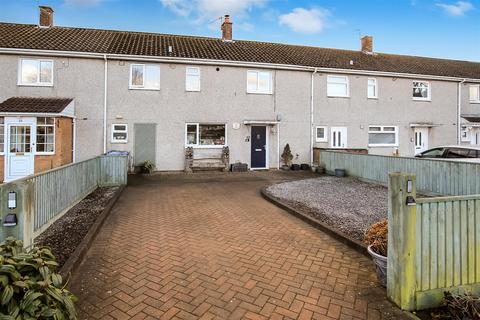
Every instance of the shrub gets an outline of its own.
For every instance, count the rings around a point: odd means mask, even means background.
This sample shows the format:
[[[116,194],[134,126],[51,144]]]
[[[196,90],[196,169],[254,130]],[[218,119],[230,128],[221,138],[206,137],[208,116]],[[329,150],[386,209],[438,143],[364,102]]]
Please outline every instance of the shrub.
[[[153,172],[155,168],[155,164],[152,161],[148,160],[144,162],[143,165],[142,165],[145,171],[146,172],[151,173]]]
[[[285,165],[290,166],[292,159],[293,161],[293,156],[291,152],[289,144],[287,142],[286,146],[285,146],[282,154],[281,157]]]
[[[376,253],[387,257],[388,249],[388,219],[383,220],[378,222],[371,225],[370,229],[366,233],[364,237],[364,243],[367,245],[371,245],[372,250]]]
[[[72,320],[76,319],[76,313],[73,302],[75,298],[63,285],[62,277],[54,271],[57,265],[50,249],[43,247],[34,247],[28,251],[23,248],[23,242],[10,237],[0,244],[0,320],[35,319],[67,319]]]
[[[451,319],[459,320],[468,319],[480,319],[480,297],[476,297],[470,294],[456,295],[449,292],[444,292],[444,302],[448,311],[450,315]]]

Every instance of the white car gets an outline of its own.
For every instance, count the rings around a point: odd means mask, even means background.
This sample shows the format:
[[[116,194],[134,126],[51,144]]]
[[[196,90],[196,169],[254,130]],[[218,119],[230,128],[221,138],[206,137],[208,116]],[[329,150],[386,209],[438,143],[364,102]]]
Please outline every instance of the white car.
[[[419,158],[436,159],[440,159],[457,161],[470,162],[475,162],[480,163],[480,147],[474,146],[460,146],[457,145],[453,146],[441,146],[430,149],[422,152],[414,156]]]

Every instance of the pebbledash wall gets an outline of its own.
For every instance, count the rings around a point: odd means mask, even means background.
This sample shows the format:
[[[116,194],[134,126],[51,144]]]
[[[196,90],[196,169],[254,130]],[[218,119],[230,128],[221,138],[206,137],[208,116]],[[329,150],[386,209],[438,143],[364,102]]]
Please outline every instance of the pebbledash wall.
[[[156,165],[158,170],[180,170],[184,169],[185,124],[189,122],[208,123],[225,123],[231,163],[239,161],[250,164],[250,127],[243,123],[247,120],[280,120],[280,124],[269,127],[269,168],[276,168],[279,163],[278,154],[282,152],[284,145],[289,142],[296,163],[309,163],[311,154],[310,127],[311,80],[312,72],[270,68],[273,74],[273,94],[247,94],[247,70],[259,69],[240,66],[204,65],[173,63],[159,63],[161,90],[129,90],[130,65],[136,61],[118,60],[108,60],[107,119],[107,150],[126,150],[134,153],[134,123],[157,123],[156,140]],[[414,155],[413,131],[411,123],[429,123],[434,124],[429,131],[429,147],[457,143],[458,118],[457,109],[458,82],[451,81],[429,80],[427,76],[409,78],[352,74],[348,74],[350,93],[348,98],[327,98],[327,74],[323,72],[313,75],[314,126],[327,126],[327,142],[314,143],[314,147],[329,147],[331,143],[330,127],[348,127],[348,148],[367,148],[370,153],[389,155],[396,153],[396,147],[368,147],[368,125],[399,126],[398,154],[408,156]],[[71,97],[75,99],[76,127],[76,160],[80,161],[101,154],[103,147],[104,60],[89,58],[37,56],[54,60],[54,87],[26,87],[17,85],[19,59],[29,56],[3,53],[0,57],[0,68],[2,72],[0,79],[0,101],[15,96]],[[185,66],[199,66],[201,71],[201,92],[187,92],[185,88]],[[430,81],[431,101],[413,101],[412,96],[412,81],[419,79]],[[111,143],[111,124],[128,124],[128,143]],[[367,78],[376,77],[378,86],[378,99],[367,99]],[[468,82],[461,85],[463,108],[471,108],[468,99]],[[240,129],[233,129],[233,123],[241,123]],[[138,63],[157,63],[154,61],[144,62],[140,58]]]

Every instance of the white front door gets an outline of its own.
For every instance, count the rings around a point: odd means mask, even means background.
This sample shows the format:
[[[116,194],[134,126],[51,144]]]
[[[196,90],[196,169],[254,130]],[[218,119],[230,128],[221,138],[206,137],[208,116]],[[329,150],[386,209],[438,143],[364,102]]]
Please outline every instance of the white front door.
[[[480,128],[472,128],[472,129],[470,133],[471,140],[471,145],[476,145],[476,146],[480,145]]]
[[[347,128],[345,127],[332,127],[331,130],[331,147],[334,148],[347,148]]]
[[[422,152],[428,149],[428,145],[429,145],[428,141],[428,137],[429,129],[427,128],[414,128],[414,140],[415,154],[417,154]]]
[[[6,182],[21,178],[30,175],[34,173],[34,157],[35,121],[22,119],[14,122],[5,121],[6,128],[5,132],[6,136],[5,157],[5,180]]]

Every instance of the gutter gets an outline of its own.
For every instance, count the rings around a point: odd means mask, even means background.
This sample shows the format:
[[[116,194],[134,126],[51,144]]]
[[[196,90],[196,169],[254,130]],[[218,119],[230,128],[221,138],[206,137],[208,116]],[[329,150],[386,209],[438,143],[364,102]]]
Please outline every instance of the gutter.
[[[455,82],[462,81],[476,83],[480,83],[480,79],[441,76],[391,72],[335,68],[317,67],[269,63],[251,62],[243,62],[228,60],[216,60],[192,58],[169,57],[157,56],[143,56],[120,54],[108,54],[109,59],[140,61],[146,61],[172,63],[205,65],[226,66],[250,67],[285,70],[292,70],[312,72],[316,69],[319,72],[337,73],[344,74],[382,76],[401,78],[439,80]],[[0,48],[0,54],[37,55],[43,56],[70,57],[101,59],[105,59],[107,54],[69,51],[45,50],[6,48]]]
[[[460,145],[461,143],[461,109],[462,89],[462,84],[466,82],[466,79],[461,80],[463,81],[458,82],[457,97],[457,145]]]
[[[314,138],[314,76],[317,72],[317,68],[315,68],[312,73],[311,76],[311,94],[310,99],[311,97],[310,104],[310,167],[314,166],[313,165],[313,158]]]
[[[104,101],[103,122],[103,153],[105,154],[107,151],[107,99],[108,79],[108,66],[107,55],[105,54],[103,55],[104,61]]]

